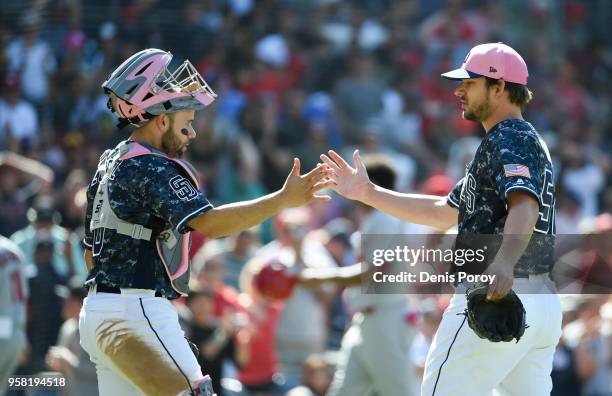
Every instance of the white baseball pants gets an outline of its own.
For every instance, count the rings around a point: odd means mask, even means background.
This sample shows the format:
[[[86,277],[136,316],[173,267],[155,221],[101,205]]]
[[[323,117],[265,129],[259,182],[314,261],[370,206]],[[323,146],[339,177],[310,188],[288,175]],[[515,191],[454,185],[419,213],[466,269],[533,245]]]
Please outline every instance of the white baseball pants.
[[[562,332],[561,326],[562,312],[559,299],[547,277],[535,276],[530,279],[515,279],[513,288],[521,300],[526,311],[526,319],[528,327],[519,342],[501,342],[495,343],[478,337],[470,328],[464,315],[460,315],[466,308],[465,290],[458,289],[445,312],[427,357],[421,392],[422,396],[443,396],[460,394],[474,396],[496,395],[537,396],[549,395],[552,388],[552,381],[550,376],[554,351]]]
[[[177,312],[171,303],[165,298],[154,297],[154,291],[137,289],[122,289],[122,294],[100,293],[91,290],[84,302],[80,315],[79,325],[81,344],[89,354],[92,361],[96,366],[99,386],[99,395],[104,396],[165,395],[175,395],[183,393],[204,378],[201,369],[185,338],[184,333],[179,324]]]

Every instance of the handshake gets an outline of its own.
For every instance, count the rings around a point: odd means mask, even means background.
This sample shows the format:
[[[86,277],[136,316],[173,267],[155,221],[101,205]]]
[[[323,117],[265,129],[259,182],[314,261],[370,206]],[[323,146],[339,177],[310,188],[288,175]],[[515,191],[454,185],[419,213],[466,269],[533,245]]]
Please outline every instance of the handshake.
[[[299,206],[315,201],[328,201],[332,198],[327,195],[320,196],[315,194],[328,187],[345,197],[349,199],[365,202],[369,191],[375,187],[370,181],[365,167],[360,157],[358,150],[354,151],[353,158],[355,167],[351,166],[347,161],[334,151],[330,150],[327,155],[323,153],[320,157],[322,162],[309,172],[300,176],[300,160],[295,157],[293,167],[280,192],[284,208]]]

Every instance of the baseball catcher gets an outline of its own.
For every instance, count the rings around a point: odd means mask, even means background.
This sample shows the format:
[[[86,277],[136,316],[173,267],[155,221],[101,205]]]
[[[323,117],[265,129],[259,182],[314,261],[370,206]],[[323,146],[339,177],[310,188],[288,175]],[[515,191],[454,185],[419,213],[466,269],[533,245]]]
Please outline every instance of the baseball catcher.
[[[103,153],[87,192],[86,233],[83,241],[89,274],[86,281],[89,292],[82,309],[79,326],[81,343],[97,367],[99,395],[175,395],[180,394],[213,395],[210,378],[204,375],[179,325],[177,313],[170,301],[188,293],[190,232],[196,230],[211,238],[229,235],[249,228],[287,208],[330,198],[314,194],[328,185],[326,170],[322,165],[301,176],[297,157],[283,187],[278,191],[255,200],[213,207],[201,191],[197,171],[186,161],[181,158],[197,135],[192,125],[196,111],[203,109],[215,100],[216,95],[188,60],[172,71],[169,67],[173,55],[158,49],[146,49],[133,55],[119,66],[101,86],[109,97],[108,106],[118,116],[120,128],[130,125],[134,128],[129,138]]]

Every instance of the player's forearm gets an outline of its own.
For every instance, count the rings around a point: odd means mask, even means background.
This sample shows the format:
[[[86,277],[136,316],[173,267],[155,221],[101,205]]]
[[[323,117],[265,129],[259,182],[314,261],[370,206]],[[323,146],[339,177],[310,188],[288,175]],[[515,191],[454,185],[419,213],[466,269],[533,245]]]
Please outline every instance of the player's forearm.
[[[458,211],[447,204],[445,197],[420,194],[409,194],[401,193],[386,189],[376,185],[372,185],[364,195],[362,202],[388,214],[406,221],[436,228],[441,230],[445,230],[457,224],[458,216]]]
[[[5,163],[12,166],[21,171],[41,180],[46,183],[52,183],[54,178],[54,173],[52,169],[46,165],[38,161],[13,153],[8,153],[6,157]]]
[[[311,287],[316,287],[328,282],[333,283],[339,286],[349,286],[360,285],[362,276],[361,265],[362,264],[358,263],[347,267],[337,268],[306,268],[301,272],[299,282],[302,286]]]
[[[537,204],[526,200],[511,207],[508,214],[504,228],[504,235],[502,243],[493,263],[514,267],[525,251],[530,241],[536,223],[539,215]]]
[[[231,235],[250,228],[275,215],[285,208],[279,192],[276,192],[257,199],[229,204],[218,207],[206,212],[190,221],[188,225],[208,237],[215,238]]]
[[[93,258],[92,251],[89,249],[85,249],[84,252],[84,258],[87,269],[88,273],[89,272],[92,270],[93,266]]]

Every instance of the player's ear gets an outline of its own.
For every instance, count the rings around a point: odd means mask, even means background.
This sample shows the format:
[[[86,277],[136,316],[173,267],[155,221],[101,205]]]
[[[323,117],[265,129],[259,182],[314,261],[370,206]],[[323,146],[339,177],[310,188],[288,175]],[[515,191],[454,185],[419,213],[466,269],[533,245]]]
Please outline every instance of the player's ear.
[[[156,117],[155,121],[157,126],[160,130],[165,131],[167,128],[169,124],[169,121],[167,115],[163,114]]]
[[[505,82],[503,79],[499,79],[497,84],[495,84],[495,96],[501,97],[503,95],[505,87]]]

